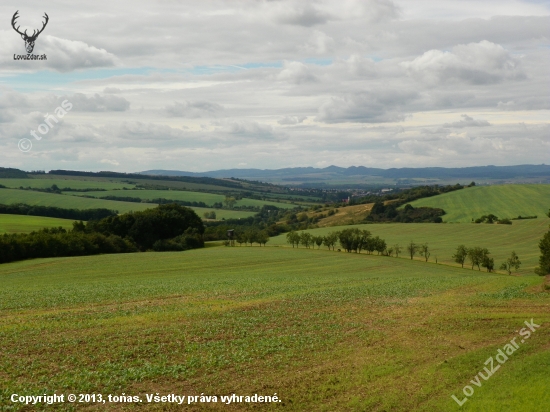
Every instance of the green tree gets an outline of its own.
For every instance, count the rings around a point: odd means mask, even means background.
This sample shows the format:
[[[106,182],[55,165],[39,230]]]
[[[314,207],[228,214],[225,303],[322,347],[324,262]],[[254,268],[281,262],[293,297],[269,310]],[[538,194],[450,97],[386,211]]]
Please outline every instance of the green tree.
[[[286,234],[287,243],[292,244],[293,249],[296,246],[297,248],[300,242],[300,234],[294,231],[291,231]]]
[[[488,256],[488,254],[484,256],[481,266],[487,269],[487,272],[492,272],[494,269],[495,264],[494,263],[494,259]]]
[[[246,245],[246,237],[244,233],[245,232],[238,231],[237,233],[236,231],[235,238],[236,242],[239,243],[239,247],[240,245],[241,247],[244,242]]]
[[[398,244],[394,244],[393,249],[394,252],[397,258],[399,257],[399,255],[402,251],[402,247]]]
[[[230,196],[226,196],[224,200],[224,203],[227,208],[233,208],[236,202],[236,200],[234,197]]]
[[[384,239],[379,238],[379,236],[377,236],[373,239],[374,241],[374,243],[375,249],[379,255],[385,251],[387,247],[387,245]]]
[[[349,253],[354,250],[357,251],[357,241],[356,236],[360,229],[354,228],[346,229],[339,232],[339,239],[341,247]]]
[[[309,232],[302,232],[300,235],[300,243],[306,247],[307,248],[309,248],[312,243],[313,237]]]
[[[476,266],[477,266],[479,271],[480,269],[481,263],[483,262],[484,256],[488,254],[488,250],[480,247],[475,247],[473,248],[468,249],[468,259],[469,259],[472,266],[472,271],[475,265]]]
[[[419,246],[419,254],[424,257],[426,262],[427,262],[431,254],[429,250],[429,247],[427,243],[426,243]]]
[[[257,233],[256,240],[260,245],[260,246],[263,244],[265,246],[267,242],[268,242],[270,238],[266,230],[262,230]]]
[[[313,237],[313,241],[318,247],[319,250],[320,248],[323,243],[324,238],[321,236],[315,236]]]
[[[512,269],[519,270],[520,266],[521,266],[521,262],[515,251],[512,251],[512,252],[509,258],[504,262],[502,264],[500,268],[501,270],[505,270],[509,275],[511,275]]]
[[[535,269],[535,273],[541,276],[545,276],[550,274],[550,231],[548,231],[539,242],[539,247],[541,254],[539,258],[539,266]],[[546,216],[550,217],[550,209],[548,215]]]
[[[409,244],[407,245],[406,249],[410,256],[411,261],[416,253],[417,253],[418,249],[418,245],[416,244],[411,240]]]
[[[459,245],[455,253],[452,257],[456,263],[462,264],[461,265],[463,269],[464,265],[465,261],[468,256],[468,247],[467,249],[465,245]]]
[[[323,244],[328,247],[329,251],[332,247],[332,250],[334,250],[339,237],[339,233],[337,232],[330,232],[330,233],[326,235],[323,239]]]

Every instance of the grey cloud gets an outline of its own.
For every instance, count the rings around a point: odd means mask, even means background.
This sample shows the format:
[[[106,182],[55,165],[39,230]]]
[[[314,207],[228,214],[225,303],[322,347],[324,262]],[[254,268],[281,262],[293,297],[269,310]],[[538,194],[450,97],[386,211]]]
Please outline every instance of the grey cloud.
[[[484,120],[476,120],[473,118],[463,113],[462,117],[463,119],[457,122],[449,123],[444,124],[443,127],[452,128],[456,128],[477,127],[484,127],[491,126],[491,125],[488,121]]]
[[[501,46],[485,40],[478,43],[471,43],[467,45],[459,45],[454,47],[452,52],[436,50],[431,50],[411,61],[400,64],[412,74],[432,82],[445,82],[457,80],[476,85],[498,83],[506,79],[524,79],[525,75],[520,66],[520,62]]]
[[[327,123],[343,123],[347,122],[368,123],[394,122],[404,120],[406,104],[412,102],[419,96],[414,92],[407,92],[399,90],[379,90],[377,91],[363,92],[343,97],[334,97],[328,102],[321,106],[316,120]]]
[[[255,121],[236,121],[225,124],[220,131],[249,140],[271,140],[280,138],[280,135],[277,134],[272,126],[259,123]]]
[[[320,24],[323,24],[334,18],[327,13],[317,9],[310,4],[305,4],[304,6],[286,10],[278,16],[277,20],[283,23],[308,27]]]
[[[102,96],[98,94],[89,97],[81,93],[77,93],[71,96],[64,96],[58,99],[60,103],[64,100],[69,100],[73,105],[73,110],[77,111],[92,112],[101,112],[114,111],[119,112],[128,110],[131,103],[124,98],[119,96],[109,95]]]
[[[185,101],[183,102],[177,102],[164,108],[166,115],[170,117],[174,117],[195,118],[216,116],[220,112],[225,109],[219,104],[206,101]]]

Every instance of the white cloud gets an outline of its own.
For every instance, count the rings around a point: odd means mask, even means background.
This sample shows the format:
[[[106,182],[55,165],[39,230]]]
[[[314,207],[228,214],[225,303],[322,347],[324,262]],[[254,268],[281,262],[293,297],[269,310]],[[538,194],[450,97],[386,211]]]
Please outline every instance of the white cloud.
[[[302,123],[303,121],[307,119],[307,117],[305,116],[285,116],[285,117],[277,121],[278,124],[283,125],[294,125]]]

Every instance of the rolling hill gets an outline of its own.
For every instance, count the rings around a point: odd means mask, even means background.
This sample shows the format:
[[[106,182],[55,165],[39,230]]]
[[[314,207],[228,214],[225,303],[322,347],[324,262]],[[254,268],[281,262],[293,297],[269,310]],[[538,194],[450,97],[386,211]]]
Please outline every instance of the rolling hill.
[[[550,185],[544,184],[535,185],[527,184],[525,185],[508,185],[480,186],[472,187],[428,198],[420,199],[411,203],[412,207],[435,207],[444,209],[446,213],[443,217],[443,222],[470,222],[484,215],[493,214],[501,218],[514,218],[518,216],[534,216],[543,217],[550,210]]]

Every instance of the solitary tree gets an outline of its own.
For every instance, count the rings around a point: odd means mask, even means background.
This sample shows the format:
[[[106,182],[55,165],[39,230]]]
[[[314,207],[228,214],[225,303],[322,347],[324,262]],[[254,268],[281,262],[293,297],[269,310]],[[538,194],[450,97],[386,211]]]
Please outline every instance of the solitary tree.
[[[549,230],[539,242],[539,247],[541,254],[539,258],[539,266],[534,270],[538,275],[543,276],[550,274],[550,232]],[[550,210],[548,215],[550,218]]]
[[[419,246],[419,254],[424,257],[426,262],[427,262],[431,254],[429,250],[429,247],[427,243],[426,243]]]
[[[410,256],[411,261],[416,253],[417,253],[418,249],[418,245],[417,245],[411,240],[409,244],[408,244],[406,248]]]
[[[511,256],[504,262],[502,264],[500,268],[501,270],[505,270],[510,276],[513,268],[517,271],[521,265],[521,262],[515,251],[512,251]]]
[[[457,263],[461,264],[462,268],[464,267],[464,263],[468,255],[468,250],[465,245],[459,245],[455,253],[452,257],[456,263]]]
[[[236,200],[234,197],[230,196],[226,196],[224,200],[224,203],[226,207],[231,208],[235,205],[236,201]]]

